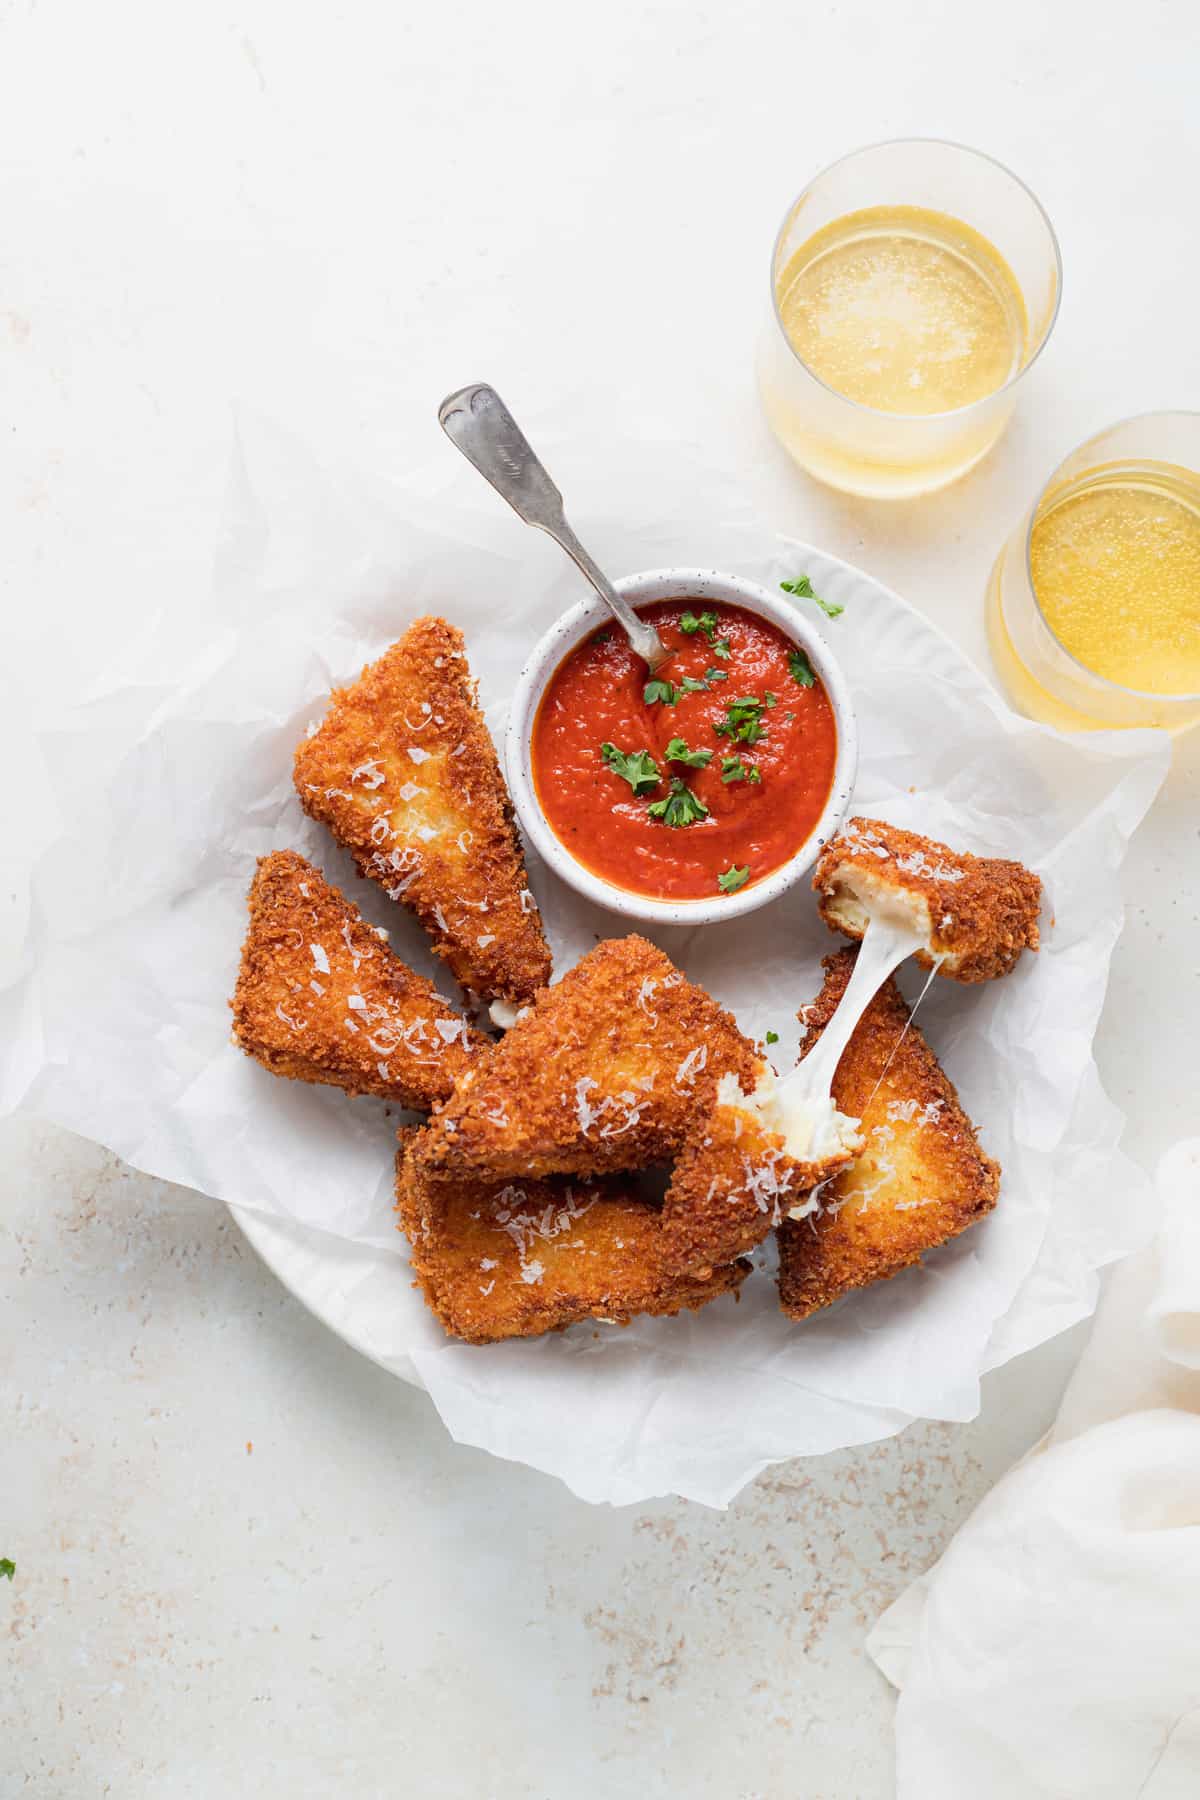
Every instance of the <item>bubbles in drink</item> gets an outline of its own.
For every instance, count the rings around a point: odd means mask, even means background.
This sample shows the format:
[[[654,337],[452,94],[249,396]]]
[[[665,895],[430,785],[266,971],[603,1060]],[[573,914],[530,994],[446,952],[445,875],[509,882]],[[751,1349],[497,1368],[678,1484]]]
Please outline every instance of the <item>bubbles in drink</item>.
[[[824,226],[795,251],[777,279],[777,302],[786,336],[810,370],[828,386],[858,403],[884,412],[929,415],[965,407],[998,391],[1023,364],[1028,334],[1025,308],[1019,285],[1001,254],[979,233],[951,215],[913,206],[886,206],[855,211]]]

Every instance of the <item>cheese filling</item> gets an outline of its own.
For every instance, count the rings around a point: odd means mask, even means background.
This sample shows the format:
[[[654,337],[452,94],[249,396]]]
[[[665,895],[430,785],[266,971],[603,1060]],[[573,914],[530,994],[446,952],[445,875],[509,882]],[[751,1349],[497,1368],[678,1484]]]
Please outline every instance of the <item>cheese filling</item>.
[[[851,977],[836,1009],[813,1050],[786,1080],[786,1084],[796,1083],[797,1093],[828,1093],[839,1061],[870,1002],[895,969],[912,954],[928,945],[926,924],[915,919],[915,907],[907,896],[889,894],[886,901],[872,906]]]
[[[524,1006],[519,1008],[512,1003],[501,998],[496,998],[489,1005],[489,1015],[492,1022],[498,1029],[507,1031],[512,1028],[529,1009]]]
[[[718,1088],[717,1101],[750,1114],[759,1124],[783,1137],[786,1154],[798,1162],[820,1162],[857,1153],[863,1147],[858,1120],[839,1112],[831,1094],[832,1080],[849,1040],[874,996],[895,969],[913,953],[928,946],[928,914],[924,903],[886,888],[879,894],[852,896],[862,908],[866,926],[851,978],[835,1011],[812,1050],[789,1076],[779,1078],[769,1071],[760,1077],[751,1095],[743,1095],[734,1074],[724,1076]],[[811,1201],[804,1195],[790,1216],[803,1216]]]
[[[763,1073],[750,1096],[743,1094],[735,1074],[727,1073],[717,1087],[717,1102],[748,1114],[758,1125],[783,1137],[787,1155],[797,1161],[818,1162],[856,1152],[863,1146],[857,1121],[838,1111],[831,1095],[796,1093],[790,1077],[782,1081],[770,1071]]]
[[[921,938],[914,947],[932,952],[933,925],[927,901],[919,894],[897,889],[894,885],[866,870],[851,868],[838,874],[833,892],[828,896],[829,906],[837,921],[852,934],[865,934],[872,921],[887,922],[898,929],[906,926]]]

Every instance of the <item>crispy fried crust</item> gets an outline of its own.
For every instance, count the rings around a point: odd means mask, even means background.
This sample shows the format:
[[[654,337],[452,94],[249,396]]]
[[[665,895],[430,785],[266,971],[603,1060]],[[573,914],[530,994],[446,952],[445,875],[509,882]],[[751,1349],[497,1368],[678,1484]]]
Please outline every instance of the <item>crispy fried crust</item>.
[[[750,1114],[730,1105],[717,1104],[703,1129],[689,1139],[676,1161],[663,1206],[664,1251],[670,1268],[699,1276],[752,1250],[800,1199],[848,1158],[845,1154],[827,1163],[799,1162],[787,1156],[783,1137],[762,1127]]]
[[[908,1024],[909,1012],[893,980],[888,979],[864,1014],[836,1071],[832,1089],[839,1109],[860,1118],[867,1148],[821,1192],[822,1207],[804,1220],[784,1223],[779,1230],[781,1305],[790,1316],[800,1320],[848,1291],[893,1276],[986,1215],[996,1204],[1000,1169],[983,1151],[950,1083],[918,1028]],[[817,1001],[800,1015],[808,1033],[801,1050],[806,1054],[818,1040],[845,989],[857,952],[847,949],[825,958],[826,981]]]
[[[402,1133],[397,1160],[397,1211],[412,1248],[412,1263],[429,1307],[449,1334],[475,1344],[539,1335],[590,1317],[625,1323],[638,1313],[669,1314],[696,1308],[740,1286],[750,1267],[745,1263],[721,1269],[706,1280],[683,1279],[666,1271],[661,1254],[661,1215],[658,1208],[611,1180],[573,1182],[564,1178],[508,1184],[457,1178],[442,1183],[427,1180],[411,1150],[417,1133]]]
[[[824,848],[812,876],[821,914],[829,927],[861,941],[868,918],[863,903],[851,891],[851,882],[861,889],[868,903],[877,896],[904,899],[912,905],[928,933],[928,945],[916,958],[927,969],[939,960],[939,973],[967,984],[992,979],[1010,972],[1024,949],[1038,950],[1041,880],[1018,862],[959,853],[938,842],[878,821],[856,817]]]
[[[712,1108],[720,1075],[732,1069],[749,1091],[764,1064],[731,1017],[701,989],[688,982],[661,951],[638,935],[602,942],[555,986],[539,993],[529,1013],[510,1030],[486,1062],[466,1075],[423,1137],[420,1154],[427,1170],[486,1174],[498,1179],[555,1174],[588,1175],[645,1167],[672,1160],[697,1122]]]
[[[248,898],[249,922],[233,1001],[234,1036],[241,1048],[277,1075],[339,1087],[351,1095],[372,1093],[424,1111],[448,1098],[458,1077],[490,1047],[488,1040],[472,1029],[426,979],[413,973],[391,951],[351,904],[297,853],[284,851],[261,858]]]
[[[461,985],[487,999],[501,997],[519,1006],[550,978],[551,963],[494,746],[476,700],[461,633],[441,618],[418,619],[401,638],[350,687],[335,691],[323,724],[295,753],[294,780],[303,807],[353,853],[359,870],[415,912]]]

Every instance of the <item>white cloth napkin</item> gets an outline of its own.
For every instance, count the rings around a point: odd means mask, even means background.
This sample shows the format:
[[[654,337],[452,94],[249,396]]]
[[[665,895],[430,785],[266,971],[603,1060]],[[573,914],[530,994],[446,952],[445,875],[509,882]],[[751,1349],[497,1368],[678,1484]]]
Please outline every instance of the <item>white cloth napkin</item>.
[[[898,1800],[1196,1800],[1200,1793],[1200,1138],[1170,1150],[1157,1172],[1164,1217],[1157,1241],[1116,1269],[1054,1426],[1033,1452],[998,1484],[960,1531],[940,1561],[881,1617],[868,1641],[869,1653],[901,1693],[896,1722]]]

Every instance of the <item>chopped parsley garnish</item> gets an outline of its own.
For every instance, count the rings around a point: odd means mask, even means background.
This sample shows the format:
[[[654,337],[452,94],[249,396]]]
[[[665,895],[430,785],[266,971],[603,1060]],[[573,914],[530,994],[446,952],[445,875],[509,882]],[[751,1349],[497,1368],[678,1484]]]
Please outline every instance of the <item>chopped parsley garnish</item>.
[[[639,797],[657,786],[661,779],[660,772],[652,756],[645,749],[630,753],[623,752],[610,742],[605,742],[600,747],[601,755],[610,768],[631,786],[634,796]]]
[[[707,670],[703,678],[698,678],[689,676],[684,677],[676,693],[681,694],[704,692],[708,690],[714,682],[728,679],[728,673],[714,667]]]
[[[725,660],[729,659],[731,652],[730,641],[726,638],[716,640],[713,644],[713,650],[715,655],[720,659]]]
[[[778,1043],[779,1039],[779,1035],[775,1031],[768,1029],[765,1034],[765,1041],[768,1046]]]
[[[749,866],[739,868],[735,865],[718,876],[718,887],[724,893],[729,894],[735,892],[743,886],[749,877]]]
[[[645,686],[643,692],[644,703],[648,705],[659,702],[669,705],[676,704],[679,692],[670,682],[652,678]]]
[[[815,675],[808,658],[804,651],[796,649],[789,653],[789,670],[794,680],[801,686],[807,688],[812,687],[815,682]]]
[[[708,749],[690,749],[683,738],[673,737],[668,744],[665,753],[665,759],[669,762],[680,763],[690,767],[703,768],[710,762],[714,753]]]
[[[670,791],[667,797],[651,804],[647,809],[650,817],[661,821],[669,827],[682,827],[690,825],[708,816],[708,807],[699,800],[679,777],[671,777]]]
[[[782,581],[780,585],[782,590],[799,598],[812,599],[829,619],[834,619],[841,615],[845,609],[841,604],[828,602],[815,593],[808,575],[802,575],[794,581]]]
[[[726,784],[744,780],[754,783],[761,782],[761,775],[756,765],[746,765],[740,756],[728,756],[722,758],[722,781]]]
[[[11,1583],[14,1578],[15,1574],[15,1562],[9,1558],[5,1557],[0,1559],[0,1578],[7,1578]]]
[[[761,739],[766,729],[761,717],[763,702],[755,697],[744,697],[728,703],[725,719],[715,724],[714,731],[719,735],[724,735],[734,740],[753,744]]]
[[[597,646],[607,645],[611,640],[612,632],[604,631],[596,637],[595,642]]]
[[[710,642],[714,640],[718,625],[717,613],[708,609],[698,616],[690,611],[684,613],[680,621],[680,630],[689,637],[702,631]]]
[[[778,696],[768,690],[764,695],[764,702],[767,708],[772,708],[776,706],[778,702]]]

